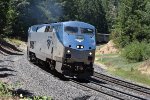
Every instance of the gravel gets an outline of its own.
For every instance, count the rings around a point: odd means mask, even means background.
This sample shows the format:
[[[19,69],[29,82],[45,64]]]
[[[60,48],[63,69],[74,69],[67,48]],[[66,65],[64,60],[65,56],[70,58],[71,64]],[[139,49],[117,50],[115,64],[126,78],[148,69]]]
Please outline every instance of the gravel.
[[[46,71],[42,69],[38,66],[32,64],[26,60],[26,55],[15,55],[3,56],[1,53],[0,56],[0,75],[3,75],[3,77],[0,77],[0,81],[1,79],[2,81],[12,85],[15,89],[16,90],[18,90],[18,93],[22,94],[25,96],[50,96],[54,99],[59,100],[117,100],[113,98],[108,96],[94,91],[87,88],[81,86],[77,84],[70,81],[65,81],[60,79],[47,71]],[[2,70],[3,68],[3,72]]]
[[[1,53],[0,56],[0,80],[12,85],[19,93],[24,95],[25,96],[50,96],[54,99],[59,100],[116,100],[116,99],[107,95],[102,94],[77,84],[68,80],[64,80],[59,78],[48,71],[48,69],[42,68],[31,63],[27,61],[26,56],[27,55],[15,55],[3,56]],[[109,74],[105,70],[101,68],[97,65],[95,65],[94,68],[94,70],[100,73],[102,73]],[[94,85],[90,83],[86,83],[92,85]],[[111,86],[114,88],[116,87]],[[119,89],[118,86],[117,89]]]

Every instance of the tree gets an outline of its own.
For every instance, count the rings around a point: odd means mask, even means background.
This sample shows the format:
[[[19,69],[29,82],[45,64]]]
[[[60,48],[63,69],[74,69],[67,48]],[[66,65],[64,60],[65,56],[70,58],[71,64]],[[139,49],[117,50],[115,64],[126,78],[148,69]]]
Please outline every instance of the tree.
[[[60,21],[66,21],[73,20],[77,20],[78,18],[78,11],[77,13],[78,9],[79,4],[78,6],[80,0],[62,0],[64,4],[63,9],[63,16],[61,16]]]
[[[8,6],[9,0],[0,0],[0,36],[1,38],[3,34],[4,36],[4,32],[5,30],[4,29],[6,25],[7,18],[6,17],[6,13],[8,9]]]
[[[118,12],[118,8],[120,0],[102,0],[102,4],[106,13],[106,18],[108,26],[109,32],[110,33],[113,28],[113,26],[115,23],[117,16]]]
[[[0,22],[4,26],[1,26],[0,32],[3,33],[7,34],[8,36],[25,38],[27,35],[27,31],[29,26],[36,24],[40,24],[47,23],[62,21],[74,20],[83,21],[95,25],[98,30],[98,32],[103,33],[109,33],[108,28],[108,24],[110,29],[114,21],[112,21],[111,17],[107,17],[105,16],[109,16],[109,10],[107,11],[104,6],[102,2],[103,1],[105,1],[105,0],[92,0],[87,2],[87,0],[40,0],[0,0],[0,5],[2,5],[0,11],[1,11]],[[115,2],[112,2],[108,5],[115,3],[116,0],[112,0]],[[110,0],[106,0],[107,1],[109,1],[110,3]],[[108,8],[111,9],[111,7]]]
[[[59,18],[62,14],[62,8],[63,2],[61,2],[61,0],[27,0],[10,0],[9,2],[8,0],[7,6],[8,6],[6,10],[4,9],[5,10],[3,14],[5,16],[2,18],[6,20],[2,22],[7,24],[5,25],[4,26],[5,34],[12,37],[20,37],[25,40],[27,36],[27,32],[28,28],[32,25],[37,24],[49,23],[59,21]],[[2,1],[3,4],[6,2]]]
[[[5,33],[9,36],[15,37],[15,36],[19,37],[23,37],[24,35],[24,27],[26,24],[25,25],[23,18],[22,20],[22,16],[26,16],[24,12],[25,12],[24,10],[27,6],[28,4],[29,6],[29,2],[25,0],[10,0],[8,6],[8,10],[5,12],[7,21],[6,20]]]
[[[116,23],[114,27],[116,28],[113,31],[112,37],[118,45],[118,46],[123,47],[124,47],[134,41],[140,41],[138,42],[146,41],[148,42],[150,38],[149,31],[150,33],[149,19],[148,17],[150,14],[148,10],[149,8],[149,4],[148,0],[122,0],[119,9],[120,7],[120,9]],[[147,18],[144,17],[148,16],[147,17]]]
[[[106,14],[103,8],[101,0],[91,0],[87,2],[87,0],[71,0],[73,1],[67,0],[63,0],[66,2],[65,5],[64,12],[65,10],[63,19],[66,20],[76,20],[85,22],[89,23],[97,27],[98,32],[104,33],[108,33],[108,28],[106,18],[105,16]]]

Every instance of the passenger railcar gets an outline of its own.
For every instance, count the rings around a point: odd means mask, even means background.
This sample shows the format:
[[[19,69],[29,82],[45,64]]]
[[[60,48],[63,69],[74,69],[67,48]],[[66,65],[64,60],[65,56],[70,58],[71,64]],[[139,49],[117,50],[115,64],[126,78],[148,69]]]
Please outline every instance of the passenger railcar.
[[[28,60],[33,61],[41,60],[45,62],[47,66],[48,67],[52,70],[56,70],[61,73],[68,76],[75,76],[79,78],[85,78],[89,77],[93,75],[93,65],[95,57],[95,48],[96,50],[95,36],[96,30],[95,32],[95,27],[87,23],[76,21],[67,21],[69,22],[64,22],[48,24],[38,25],[31,26],[28,31],[28,43],[27,50]]]

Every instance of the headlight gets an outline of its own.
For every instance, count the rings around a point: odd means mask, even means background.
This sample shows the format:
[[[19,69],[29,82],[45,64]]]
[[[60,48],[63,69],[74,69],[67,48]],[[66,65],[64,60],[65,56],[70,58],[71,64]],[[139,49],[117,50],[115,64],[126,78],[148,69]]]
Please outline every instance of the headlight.
[[[78,49],[81,47],[77,46]]]
[[[83,47],[85,46],[81,46],[81,49],[85,48]]]
[[[92,55],[92,52],[90,52],[89,55]]]
[[[71,53],[71,51],[69,50],[67,50],[67,53]]]

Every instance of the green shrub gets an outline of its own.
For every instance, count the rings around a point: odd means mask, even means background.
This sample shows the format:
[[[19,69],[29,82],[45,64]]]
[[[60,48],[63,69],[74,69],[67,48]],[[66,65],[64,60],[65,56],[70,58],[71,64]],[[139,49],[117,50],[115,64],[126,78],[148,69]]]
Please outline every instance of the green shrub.
[[[126,46],[122,52],[122,55],[130,62],[138,62],[146,60],[150,58],[150,44],[149,44],[145,42],[140,42],[142,43],[138,42],[132,42],[132,43]]]
[[[0,82],[0,97],[9,96],[11,96],[11,94],[9,86],[7,84]]]

